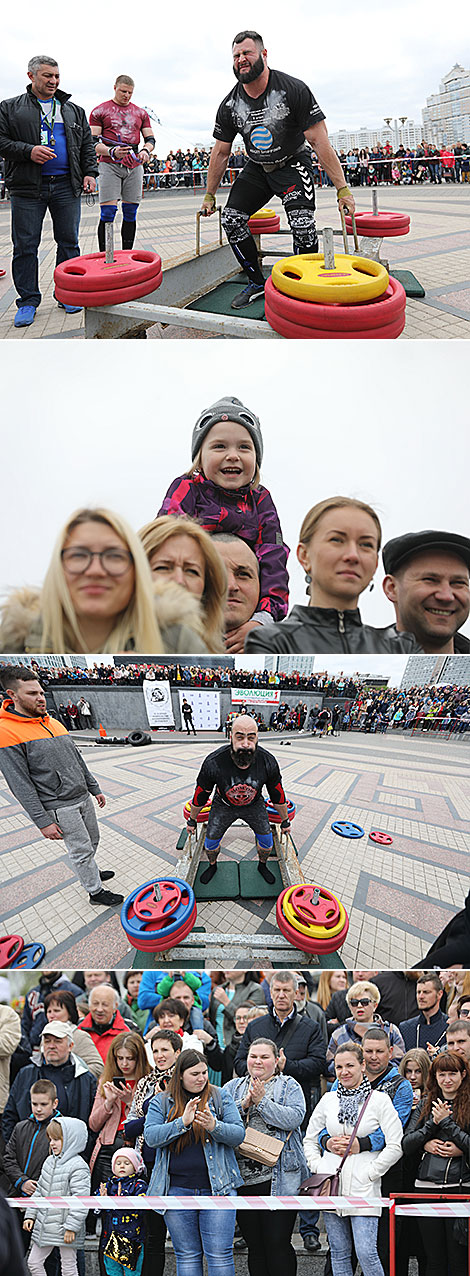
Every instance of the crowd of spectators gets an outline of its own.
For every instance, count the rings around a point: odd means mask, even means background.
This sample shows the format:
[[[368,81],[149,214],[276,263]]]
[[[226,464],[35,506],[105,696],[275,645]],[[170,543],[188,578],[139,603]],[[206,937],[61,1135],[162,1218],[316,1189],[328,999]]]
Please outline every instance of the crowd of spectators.
[[[112,971],[44,972],[22,999],[0,1005],[1,1187],[8,1196],[24,1197],[25,1210],[18,1211],[29,1272],[59,1272],[56,1250],[62,1259],[62,1271],[85,1274],[84,1237],[99,1234],[100,1271],[120,1276],[120,1264],[140,1274],[163,1276],[167,1226],[181,1273],[188,1255],[176,1213],[140,1212],[128,1205],[123,1213],[103,1209],[105,1195],[219,1194],[295,1195],[312,1169],[338,1167],[340,1156],[334,1113],[338,1096],[343,1108],[343,1141],[365,1097],[380,1094],[378,1118],[365,1128],[349,1155],[377,1154],[374,1174],[365,1175],[371,1200],[392,1190],[431,1190],[442,1182],[454,1189],[470,1180],[470,1106],[451,1097],[450,1081],[470,1096],[470,972],[321,971],[275,971],[155,971]],[[295,1276],[295,1254],[290,1243],[297,1212],[269,1217],[270,1234],[259,1216],[260,1236],[253,1235],[248,1214],[240,1210],[235,1248],[248,1248],[250,1268],[268,1276],[277,1251]],[[421,1219],[419,1231],[399,1233],[400,1276],[407,1276],[409,1256],[418,1253],[421,1273],[431,1276],[430,1239],[435,1232]],[[382,1267],[362,1262],[364,1276],[388,1272],[387,1221],[375,1207],[370,1252],[380,1255]],[[268,1168],[245,1143],[253,1128],[281,1140],[281,1157]],[[307,1208],[299,1214],[299,1231],[308,1252],[320,1250],[318,1212]],[[39,1207],[41,1196],[74,1195],[98,1195],[96,1211],[77,1202],[68,1210]],[[227,1271],[231,1273],[235,1215],[224,1210],[224,1235],[213,1242],[225,1246]],[[335,1271],[338,1233],[325,1217]],[[445,1229],[439,1231],[439,1246],[456,1258]],[[415,1153],[433,1139],[432,1156],[418,1162]],[[185,1215],[187,1233],[199,1232],[195,1214]],[[195,1244],[207,1253],[203,1222]],[[351,1228],[359,1255],[362,1228]],[[348,1172],[344,1165],[341,1194],[348,1194]],[[459,1263],[451,1268],[457,1276],[466,1269]]]
[[[430,732],[440,731],[464,735],[470,728],[470,688],[456,685],[414,686],[404,689],[371,686],[358,675],[329,675],[325,672],[311,673],[238,670],[221,666],[216,668],[178,664],[151,664],[96,665],[86,670],[76,667],[47,668],[34,664],[43,687],[71,686],[75,683],[125,686],[142,685],[145,678],[168,679],[173,686],[184,688],[219,689],[229,687],[319,691],[324,701],[311,707],[301,699],[293,706],[282,700],[273,710],[268,705],[264,712],[248,702],[237,707],[237,712],[252,712],[261,730],[310,732],[315,735],[337,733],[341,730],[384,734],[389,730]],[[76,702],[71,699],[56,710],[67,728],[84,730],[94,725],[91,706],[82,695]],[[339,704],[325,707],[325,700],[336,700]]]
[[[395,150],[390,143],[377,147],[353,148],[346,152],[342,149],[337,153],[350,186],[369,186],[431,183],[440,185],[444,180],[455,183],[470,181],[470,145],[460,142],[451,147],[436,147],[423,141],[412,149],[401,145]],[[205,186],[211,149],[194,148],[170,150],[166,157],[160,159],[154,154],[144,168],[144,190],[169,189],[179,188],[184,189]],[[246,162],[246,156],[242,147],[237,147],[231,154],[221,185],[229,185]],[[332,185],[327,176],[314,162],[314,180],[317,185]]]

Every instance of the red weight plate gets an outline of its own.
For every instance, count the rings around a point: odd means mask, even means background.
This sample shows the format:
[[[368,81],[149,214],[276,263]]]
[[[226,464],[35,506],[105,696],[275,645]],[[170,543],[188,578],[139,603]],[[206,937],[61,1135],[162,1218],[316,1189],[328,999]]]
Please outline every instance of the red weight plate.
[[[196,823],[207,823],[211,805],[211,798],[202,808],[199,808],[199,812],[196,818]],[[189,819],[191,801],[188,800],[183,808],[183,816],[186,821]]]
[[[131,935],[124,926],[126,936],[133,945],[139,947],[142,951],[149,950],[153,950],[154,941],[168,943],[175,938],[178,940],[189,923],[194,924],[197,906],[196,900],[190,913],[179,926],[174,929],[169,936],[167,932],[149,928],[147,932],[144,926],[139,936]]]
[[[330,939],[311,939],[304,934],[295,930],[289,923],[282,912],[281,902],[282,894],[278,899],[276,905],[276,917],[279,929],[284,936],[293,946],[301,951],[322,955],[337,951],[343,943],[347,935],[349,927],[349,919],[347,915],[343,929],[334,937]]]
[[[311,923],[329,928],[336,924],[340,917],[340,907],[338,902],[325,888],[318,888],[320,892],[318,904],[313,904],[312,899],[314,892],[317,888],[312,884],[296,886],[290,897],[290,904],[294,912],[301,922],[307,925]]]
[[[133,902],[133,910],[136,917],[140,920],[151,920],[162,924],[170,919],[181,901],[182,895],[180,888],[175,883],[160,881],[158,884],[162,899],[158,900],[150,893],[153,888],[146,888],[139,892]]]
[[[385,237],[391,232],[408,233],[410,226],[410,217],[405,214],[388,211],[381,210],[375,215],[370,212],[360,212],[355,215],[357,233],[363,233],[368,236],[372,235]],[[348,232],[352,232],[352,218],[346,214],[346,227]]]
[[[171,937],[166,940],[155,935],[150,938],[148,942],[140,940],[139,942],[134,938],[127,937],[132,946],[140,951],[149,952],[159,952],[168,950],[176,946],[191,930],[196,920],[197,914],[197,909],[196,904],[189,918],[182,924],[181,928],[173,933]]]
[[[265,303],[265,316],[271,327],[281,335],[288,338],[295,339],[356,339],[360,340],[375,339],[395,339],[401,334],[405,325],[405,313],[390,325],[383,325],[376,329],[351,330],[347,331],[320,329],[316,329],[290,322],[280,316]]]
[[[54,275],[55,284],[67,290],[96,292],[141,283],[159,273],[162,267],[160,256],[152,251],[134,250],[119,250],[114,253],[115,263],[107,265],[104,253],[91,254],[69,259],[55,268]]]
[[[272,219],[252,222],[249,219],[248,228],[252,233],[269,232],[277,232],[280,228],[280,218],[278,217]]]
[[[24,947],[24,940],[19,936],[10,934],[0,939],[0,970],[9,967],[15,958],[19,957]]]
[[[385,845],[389,845],[393,843],[393,838],[388,834],[384,832],[377,830],[373,830],[369,835],[369,840],[372,840],[373,842]]]
[[[402,283],[392,277],[384,294],[378,298],[350,305],[334,303],[330,304],[309,302],[290,297],[280,292],[270,276],[266,282],[265,295],[269,310],[294,323],[299,323],[315,329],[322,328],[341,331],[379,327],[384,324],[388,324],[399,318],[405,312],[406,296]]]
[[[159,287],[162,281],[162,272],[152,278],[133,287],[110,289],[106,292],[94,293],[89,292],[85,293],[73,292],[68,289],[56,288],[56,299],[66,304],[77,305],[84,307],[118,304],[126,301],[130,301],[148,295]]]

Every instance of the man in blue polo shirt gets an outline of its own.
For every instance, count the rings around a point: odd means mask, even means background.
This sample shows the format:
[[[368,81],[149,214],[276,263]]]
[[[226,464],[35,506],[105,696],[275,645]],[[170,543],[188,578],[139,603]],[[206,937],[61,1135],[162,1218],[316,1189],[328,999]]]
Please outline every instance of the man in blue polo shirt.
[[[95,149],[85,111],[70,100],[70,95],[59,90],[59,67],[54,59],[42,55],[31,58],[28,67],[29,85],[25,93],[0,103],[0,151],[6,162],[5,180],[11,198],[13,251],[12,274],[18,292],[15,328],[31,325],[41,300],[38,279],[38,252],[45,213],[48,208],[52,218],[54,238],[57,246],[56,264],[79,255],[78,233],[80,220],[82,190],[94,193],[98,171]],[[70,314],[81,308],[57,303]]]

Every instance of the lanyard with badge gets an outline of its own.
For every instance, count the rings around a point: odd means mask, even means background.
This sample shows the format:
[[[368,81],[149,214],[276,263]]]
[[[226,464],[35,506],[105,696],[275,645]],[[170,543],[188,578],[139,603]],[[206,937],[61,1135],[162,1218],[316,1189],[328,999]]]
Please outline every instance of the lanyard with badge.
[[[55,96],[52,102],[50,117],[43,109],[42,103],[38,101],[41,114],[41,145],[52,146],[52,148],[55,144],[54,131],[54,125],[57,107],[57,102]]]

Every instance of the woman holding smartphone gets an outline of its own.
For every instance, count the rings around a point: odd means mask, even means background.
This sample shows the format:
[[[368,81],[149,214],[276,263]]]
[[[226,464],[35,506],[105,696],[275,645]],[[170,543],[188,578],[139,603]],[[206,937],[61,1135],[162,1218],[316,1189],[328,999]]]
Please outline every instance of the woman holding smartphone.
[[[98,1135],[90,1160],[93,1192],[104,1181],[111,1177],[111,1162],[113,1154],[125,1143],[124,1126],[132,1101],[134,1090],[138,1081],[150,1072],[150,1066],[143,1041],[137,1032],[121,1032],[112,1042],[107,1055],[103,1072],[99,1081],[95,1099],[89,1120],[90,1129]]]

